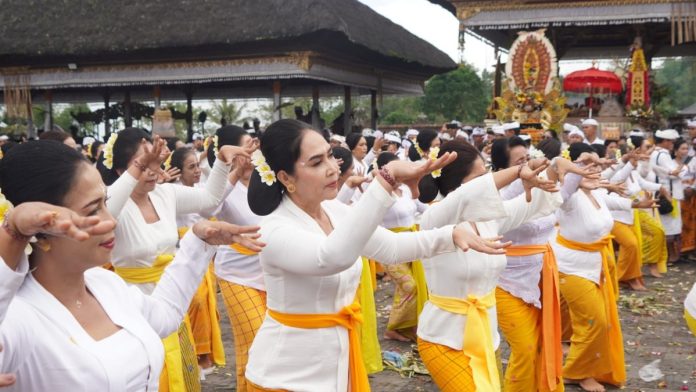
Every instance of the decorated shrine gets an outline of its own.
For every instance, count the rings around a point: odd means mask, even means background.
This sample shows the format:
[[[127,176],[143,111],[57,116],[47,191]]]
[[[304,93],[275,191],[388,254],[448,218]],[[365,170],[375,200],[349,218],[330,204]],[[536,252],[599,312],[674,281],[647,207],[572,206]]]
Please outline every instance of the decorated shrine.
[[[497,0],[429,0],[451,11],[460,21],[460,48],[466,61],[466,39],[473,36],[490,44],[495,50],[509,53],[504,79],[500,78],[501,84],[495,91],[496,99],[491,111],[499,121],[516,118],[532,123],[538,119],[542,126],[558,129],[556,119],[560,118],[562,111],[558,110],[555,117],[549,112],[552,102],[565,107],[568,122],[578,122],[583,118],[593,117],[602,123],[604,129],[619,133],[637,125],[649,128],[654,125],[654,114],[650,105],[649,74],[651,60],[655,57],[672,57],[696,54],[696,2],[692,0],[520,0],[513,1]],[[545,79],[545,69],[538,72],[532,65],[537,63],[538,59],[547,65],[546,53],[553,53],[558,60],[583,60],[629,58],[630,63],[623,75],[617,75],[611,70],[602,70],[595,67],[567,75],[562,86],[556,81],[557,71],[551,74],[544,92],[539,85],[530,90],[527,82],[537,76]],[[575,98],[571,106],[560,97],[555,98],[556,91]],[[527,91],[518,87],[519,81],[524,81]],[[541,49],[542,42],[548,42],[548,49]],[[525,53],[542,54],[539,56],[520,54],[520,50]],[[556,65],[549,65],[548,69],[557,70]],[[530,35],[538,37],[532,41]]]

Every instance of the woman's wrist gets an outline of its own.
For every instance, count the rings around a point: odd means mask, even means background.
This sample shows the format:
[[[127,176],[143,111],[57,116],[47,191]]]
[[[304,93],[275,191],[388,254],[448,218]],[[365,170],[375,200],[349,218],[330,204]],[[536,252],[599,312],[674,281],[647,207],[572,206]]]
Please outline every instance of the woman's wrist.
[[[15,241],[24,243],[28,243],[31,238],[31,235],[26,235],[21,232],[13,221],[12,219],[13,211],[8,211],[5,215],[2,224],[2,229]]]

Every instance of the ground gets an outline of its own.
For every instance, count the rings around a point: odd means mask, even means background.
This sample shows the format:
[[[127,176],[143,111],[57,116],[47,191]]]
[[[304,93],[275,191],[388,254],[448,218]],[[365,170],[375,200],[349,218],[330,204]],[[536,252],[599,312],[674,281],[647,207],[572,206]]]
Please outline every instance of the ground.
[[[620,313],[624,338],[628,378],[628,382],[624,390],[632,392],[673,391],[681,391],[685,380],[690,390],[696,391],[696,337],[692,336],[687,329],[683,317],[683,302],[686,295],[696,280],[696,262],[678,264],[670,269],[665,278],[657,279],[646,277],[646,284],[651,290],[642,293],[632,292],[622,288],[620,300]],[[385,371],[369,377],[373,392],[387,391],[392,392],[439,391],[429,376],[416,376],[412,378],[404,378],[394,371]],[[234,391],[234,357],[230,327],[222,306],[220,310],[223,318],[222,327],[228,363],[226,367],[218,369],[203,382],[203,392]],[[390,283],[380,283],[376,296],[381,337],[388,317],[388,308],[391,304],[393,289]],[[638,374],[640,368],[657,359],[661,359],[659,367],[666,377],[656,381],[648,382],[642,381]],[[381,340],[382,350],[403,352],[412,350],[410,344]],[[502,351],[503,364],[505,365],[509,350],[503,342]],[[566,391],[580,391],[577,387],[566,386]]]

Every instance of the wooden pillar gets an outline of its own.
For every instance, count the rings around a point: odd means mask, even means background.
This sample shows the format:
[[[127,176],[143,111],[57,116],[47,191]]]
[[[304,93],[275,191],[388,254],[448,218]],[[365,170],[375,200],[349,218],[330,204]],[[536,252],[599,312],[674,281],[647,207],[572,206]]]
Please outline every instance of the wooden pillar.
[[[312,126],[318,130],[320,126],[320,122],[319,97],[319,88],[316,84],[312,88],[312,105],[311,112]]]
[[[370,91],[371,99],[371,116],[370,127],[374,130],[378,129],[377,128],[378,117],[377,100],[377,92],[376,90],[372,90]]]
[[[187,130],[187,142],[191,142],[193,137],[193,113],[192,102],[193,92],[189,90],[186,92],[187,108],[186,114]]]
[[[344,89],[344,135],[348,135],[352,130],[352,124],[351,117],[352,107],[351,86],[345,86]]]
[[[130,91],[126,91],[125,93],[124,104],[124,119],[125,127],[132,127],[132,115],[131,98]]]
[[[281,101],[281,82],[277,80],[273,82],[273,111],[272,120],[277,121],[281,119],[281,107],[280,109]]]
[[[53,112],[52,91],[48,90],[44,92],[45,104],[45,112],[44,131],[49,131],[53,129]]]
[[[104,142],[108,141],[111,133],[111,128],[109,116],[110,96],[108,92],[103,94],[104,110],[103,118],[104,124]]]

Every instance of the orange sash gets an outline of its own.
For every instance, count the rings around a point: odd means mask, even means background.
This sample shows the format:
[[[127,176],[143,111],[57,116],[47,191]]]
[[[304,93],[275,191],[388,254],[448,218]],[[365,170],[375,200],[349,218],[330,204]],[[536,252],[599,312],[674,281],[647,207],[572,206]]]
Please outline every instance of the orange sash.
[[[612,370],[609,372],[613,378],[614,383],[622,385],[626,381],[626,376],[624,363],[624,350],[622,334],[620,322],[618,317],[617,298],[615,284],[615,280],[610,271],[610,263],[615,264],[612,240],[613,236],[608,235],[594,243],[585,243],[573,241],[564,237],[559,233],[557,236],[557,243],[560,245],[570,249],[588,252],[600,252],[602,256],[602,271],[603,279],[600,277],[600,286],[604,299],[608,325],[608,336],[610,347],[609,353]]]
[[[548,243],[544,245],[516,245],[506,248],[506,256],[528,256],[543,253],[542,280],[542,326],[541,375],[540,382],[546,382],[549,390],[553,391],[562,380],[562,364],[561,331],[561,320],[558,273],[556,259],[551,247]]]
[[[308,329],[325,328],[341,326],[348,330],[349,340],[349,371],[351,390],[353,392],[370,392],[370,387],[362,356],[360,336],[358,327],[363,321],[362,313],[360,305],[357,299],[352,304],[344,308],[336,314],[297,314],[281,313],[268,308],[268,315],[283,325],[296,328]]]

